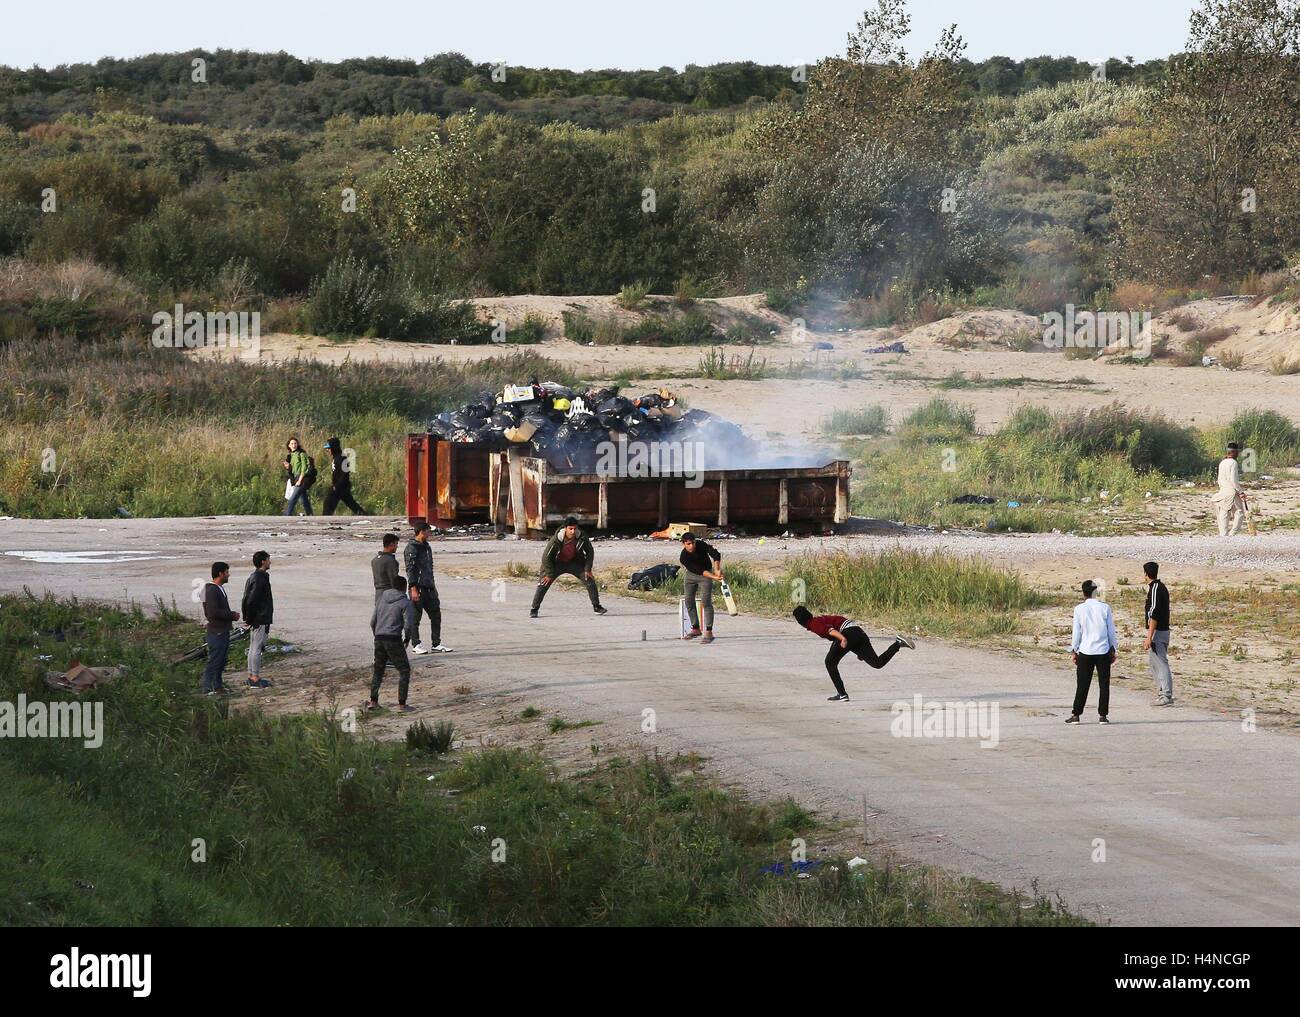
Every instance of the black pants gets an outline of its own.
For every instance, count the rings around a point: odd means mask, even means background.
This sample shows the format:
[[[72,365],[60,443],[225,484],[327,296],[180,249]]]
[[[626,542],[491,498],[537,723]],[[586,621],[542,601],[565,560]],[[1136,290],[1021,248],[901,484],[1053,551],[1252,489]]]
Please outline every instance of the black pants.
[[[336,488],[332,487],[325,496],[322,514],[326,516],[331,516],[340,502],[345,505],[356,515],[370,515],[357,502],[353,497],[350,483]]]
[[[1103,717],[1108,716],[1109,697],[1109,685],[1111,670],[1111,661],[1109,653],[1097,655],[1078,653],[1076,666],[1077,686],[1072,712],[1076,716],[1081,716],[1085,707],[1091,684],[1093,669],[1097,671],[1099,692],[1098,707],[1098,716]]]
[[[853,653],[870,666],[877,669],[883,668],[897,652],[901,644],[896,639],[883,654],[876,654],[866,632],[855,626],[849,626],[841,631],[848,643],[848,648],[842,648],[838,640],[832,639],[832,645],[825,659],[825,664],[836,691],[842,695],[847,694],[838,670],[839,661],[849,653]]]
[[[421,614],[427,615],[430,623],[430,648],[441,645],[441,621],[440,602],[435,585],[417,587],[419,591],[419,599],[412,599],[407,608],[406,629],[406,638],[412,644],[419,643],[419,626]]]
[[[598,586],[593,578],[587,579],[585,573],[585,567],[581,562],[557,565],[557,571],[550,583],[544,584],[539,582],[534,595],[530,611],[537,612],[549,588],[554,585],[560,575],[571,575],[579,579],[586,586],[593,609],[600,607]]]
[[[398,698],[399,704],[406,704],[410,678],[410,664],[405,648],[399,639],[376,639],[374,641],[374,659],[370,695],[371,701],[377,701],[381,684],[387,665],[392,664],[398,672],[399,676]]]

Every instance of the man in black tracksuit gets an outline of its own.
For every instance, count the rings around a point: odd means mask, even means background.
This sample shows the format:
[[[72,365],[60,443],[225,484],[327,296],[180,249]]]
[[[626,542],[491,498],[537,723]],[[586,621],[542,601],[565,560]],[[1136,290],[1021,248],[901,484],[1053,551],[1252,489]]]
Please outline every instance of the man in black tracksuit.
[[[441,621],[440,602],[434,579],[431,548],[428,542],[430,527],[428,523],[417,523],[414,528],[414,535],[404,549],[404,561],[407,585],[410,590],[410,605],[407,610],[405,641],[411,644],[414,653],[421,654],[452,651],[441,643]],[[421,613],[428,616],[430,624],[430,646],[426,648],[420,644],[419,627]]]
[[[355,515],[370,515],[356,501],[352,495],[350,461],[344,456],[340,441],[337,437],[331,437],[324,446],[331,456],[332,464],[330,483],[330,489],[326,495],[322,514],[327,516],[332,515],[340,502],[349,507]]]
[[[576,518],[570,516],[548,541],[542,556],[541,572],[530,610],[530,618],[536,618],[542,601],[553,582],[562,574],[571,575],[583,582],[587,589],[593,610],[596,614],[604,614],[608,611],[600,604],[598,587],[593,576],[594,548],[589,538],[578,526]]]

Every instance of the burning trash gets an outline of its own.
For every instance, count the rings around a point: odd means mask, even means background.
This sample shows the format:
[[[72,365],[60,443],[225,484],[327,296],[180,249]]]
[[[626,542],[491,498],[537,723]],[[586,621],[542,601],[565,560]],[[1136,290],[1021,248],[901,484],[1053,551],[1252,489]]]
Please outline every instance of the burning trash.
[[[620,394],[616,388],[596,388],[580,391],[558,383],[534,381],[527,385],[508,385],[498,394],[485,392],[476,401],[437,416],[427,425],[429,434],[452,442],[480,444],[488,451],[502,451],[514,446],[527,446],[531,456],[546,460],[551,467],[565,473],[594,473],[602,444],[619,442],[630,459],[640,454],[647,462],[657,461],[653,451],[668,442],[705,448],[731,466],[759,465],[763,457],[760,444],[746,437],[739,426],[703,410],[682,411],[675,396],[667,387],[633,398]]]

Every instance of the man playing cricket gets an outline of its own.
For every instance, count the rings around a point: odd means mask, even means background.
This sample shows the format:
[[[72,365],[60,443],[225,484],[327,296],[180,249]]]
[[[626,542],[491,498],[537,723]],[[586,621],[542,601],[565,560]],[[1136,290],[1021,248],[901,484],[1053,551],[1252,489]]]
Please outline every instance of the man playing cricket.
[[[878,669],[883,668],[901,648],[915,649],[914,641],[904,636],[896,635],[890,646],[881,654],[876,653],[867,634],[860,623],[839,615],[813,616],[807,608],[801,606],[794,609],[793,615],[800,625],[817,635],[833,643],[825,659],[825,665],[836,691],[827,701],[849,702],[849,698],[839,674],[838,664],[845,655],[852,652],[871,667]]]

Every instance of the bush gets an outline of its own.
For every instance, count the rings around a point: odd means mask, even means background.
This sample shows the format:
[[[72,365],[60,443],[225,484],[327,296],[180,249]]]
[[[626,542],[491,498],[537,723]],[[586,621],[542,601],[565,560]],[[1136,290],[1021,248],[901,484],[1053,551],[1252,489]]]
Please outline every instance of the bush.
[[[1300,429],[1289,419],[1276,411],[1258,408],[1250,408],[1237,413],[1221,432],[1216,433],[1215,437],[1221,437],[1222,441],[1214,441],[1216,452],[1229,441],[1236,441],[1245,448],[1254,450],[1258,465],[1262,467],[1290,465],[1300,461]]]
[[[645,303],[650,287],[649,283],[645,281],[639,281],[634,283],[626,285],[620,290],[615,299],[616,305],[625,310],[639,310]]]
[[[325,272],[312,283],[303,311],[303,321],[310,331],[323,335],[364,335],[379,324],[384,297],[378,267],[367,265],[350,252],[331,261]]]
[[[433,755],[443,755],[451,750],[455,732],[454,724],[449,721],[439,721],[432,728],[421,719],[407,728],[405,737],[406,745],[411,751]]]
[[[592,341],[595,333],[595,321],[584,311],[562,311],[563,333],[565,337],[575,342],[584,343]]]
[[[912,411],[903,421],[901,432],[907,440],[931,443],[953,441],[968,437],[975,432],[975,411],[969,407],[956,405],[941,397],[935,397],[926,404]]]
[[[829,435],[881,435],[888,432],[890,423],[888,410],[881,404],[873,404],[864,408],[855,410],[838,409],[828,416],[822,425],[823,432]]]

